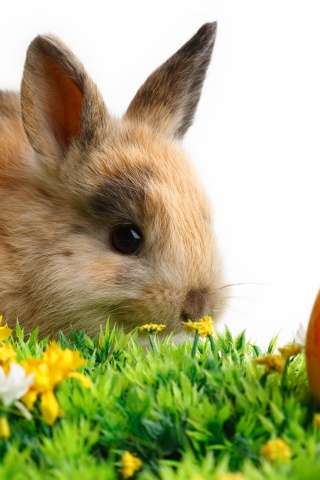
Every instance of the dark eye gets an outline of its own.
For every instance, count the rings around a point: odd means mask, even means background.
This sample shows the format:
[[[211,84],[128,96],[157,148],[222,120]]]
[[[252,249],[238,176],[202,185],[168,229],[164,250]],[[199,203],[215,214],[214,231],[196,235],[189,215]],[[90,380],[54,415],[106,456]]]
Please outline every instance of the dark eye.
[[[128,255],[136,255],[140,252],[142,244],[142,236],[141,232],[137,226],[131,225],[121,225],[114,228],[112,235],[112,243],[115,249],[121,253]]]

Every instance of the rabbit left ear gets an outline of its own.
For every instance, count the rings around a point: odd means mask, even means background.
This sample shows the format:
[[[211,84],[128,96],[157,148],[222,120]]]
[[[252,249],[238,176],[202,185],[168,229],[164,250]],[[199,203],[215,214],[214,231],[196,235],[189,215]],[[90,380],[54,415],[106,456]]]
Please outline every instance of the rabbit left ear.
[[[97,88],[88,75],[80,62],[66,46],[56,37],[49,35],[36,37],[30,45],[27,53],[21,90],[21,104],[23,124],[29,140],[35,151],[51,158],[65,153],[74,141],[78,141],[84,147],[90,147],[98,143],[103,136],[108,116],[107,110]]]
[[[200,96],[202,87],[210,60],[215,39],[217,22],[204,24],[195,35],[178,51],[153,73],[149,77],[138,91],[128,108],[125,116],[136,121],[145,122],[153,128],[170,136],[181,138],[192,123],[195,112]]]

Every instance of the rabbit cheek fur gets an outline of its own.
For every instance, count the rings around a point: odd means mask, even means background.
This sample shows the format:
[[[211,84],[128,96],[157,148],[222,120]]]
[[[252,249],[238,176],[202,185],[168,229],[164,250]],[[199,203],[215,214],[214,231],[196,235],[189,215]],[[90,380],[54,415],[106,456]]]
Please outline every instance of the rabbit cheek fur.
[[[60,40],[52,36],[37,37],[29,48],[22,86],[22,122],[17,95],[0,92],[0,201],[0,262],[1,268],[0,307],[6,321],[13,326],[17,317],[27,332],[38,325],[42,334],[56,334],[59,329],[68,332],[70,323],[77,329],[84,328],[88,334],[95,334],[108,317],[129,328],[149,322],[164,323],[172,330],[179,332],[183,321],[209,314],[217,318],[225,304],[221,289],[220,261],[211,225],[210,205],[181,147],[180,140],[192,121],[214,42],[215,24],[206,24],[181,49],[150,76],[134,98],[123,118],[119,120],[110,116],[97,89],[78,60]],[[123,224],[137,225],[144,236],[141,251],[136,255],[120,254],[110,240],[114,227]]]

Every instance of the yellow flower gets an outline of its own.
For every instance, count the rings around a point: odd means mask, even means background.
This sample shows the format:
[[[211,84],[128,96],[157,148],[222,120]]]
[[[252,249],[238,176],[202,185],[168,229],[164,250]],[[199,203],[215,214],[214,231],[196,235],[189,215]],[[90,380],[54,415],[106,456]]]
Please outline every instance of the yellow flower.
[[[73,371],[84,365],[85,360],[81,359],[79,351],[74,352],[69,349],[61,350],[55,342],[52,342],[40,359],[30,358],[21,363],[25,368],[28,373],[34,373],[34,382],[29,391],[22,399],[29,410],[33,408],[35,402],[39,395],[40,403],[40,411],[47,424],[52,425],[61,413],[59,405],[54,394],[54,390],[56,386],[60,385],[63,380],[67,378],[74,378],[80,380],[85,388],[89,388],[91,384],[90,380],[82,374]]]
[[[200,320],[195,322],[189,321],[185,323],[184,324],[184,329],[189,333],[194,333],[198,332],[201,337],[205,337],[213,335],[213,322],[211,317],[210,316],[206,316],[201,319]]]
[[[3,317],[4,316],[0,316],[0,341],[6,340],[11,335],[12,331],[12,329],[8,328],[7,323],[5,326],[1,326],[2,321]]]
[[[314,416],[314,425],[318,428],[320,428],[320,413],[316,413]]]
[[[10,426],[7,418],[5,417],[0,417],[0,438],[10,438],[11,434],[10,430]]]
[[[52,342],[50,346],[47,348],[43,354],[42,361],[47,365],[51,372],[52,378],[55,384],[61,383],[65,378],[70,377],[71,372],[78,369],[85,364],[85,360],[80,358],[80,351],[73,351],[69,349],[61,350],[56,343],[57,342]],[[86,378],[82,374],[81,377]]]
[[[5,372],[8,373],[10,368],[10,364],[16,360],[16,353],[11,343],[6,343],[4,344],[0,344],[0,366],[2,366]]]
[[[292,356],[296,356],[302,352],[302,348],[301,345],[297,344],[291,344],[293,345],[288,345],[279,349],[281,355],[284,360],[286,361]]]
[[[145,324],[139,328],[139,331],[142,332],[144,331],[148,333],[155,334],[160,332],[167,327],[165,325],[157,324]]]
[[[121,473],[124,479],[127,479],[133,476],[137,470],[138,471],[141,467],[142,465],[142,461],[140,458],[133,456],[130,452],[126,451],[123,455],[121,459]]]
[[[255,359],[255,363],[258,364],[265,365],[265,374],[269,374],[271,372],[278,372],[282,373],[284,370],[284,364],[283,360],[281,356],[277,354],[270,354],[263,357]]]
[[[260,450],[260,454],[266,459],[272,462],[278,460],[285,462],[291,459],[291,451],[288,445],[281,439],[277,437],[277,439],[270,440],[263,445]]]
[[[244,475],[240,473],[234,472],[236,473],[226,473],[218,474],[218,477],[217,475],[216,480],[246,480]]]
[[[73,371],[77,369],[85,364],[85,360],[80,358],[80,352],[78,351],[74,352],[69,349],[61,350],[55,342],[52,342],[50,346],[45,351],[40,359],[30,358],[21,363],[26,369],[27,373],[35,373],[35,378],[34,383],[36,389],[40,392],[53,389],[57,385],[61,384],[62,381],[67,378],[76,378],[81,381],[84,386],[87,387],[91,385],[90,380],[82,374]]]

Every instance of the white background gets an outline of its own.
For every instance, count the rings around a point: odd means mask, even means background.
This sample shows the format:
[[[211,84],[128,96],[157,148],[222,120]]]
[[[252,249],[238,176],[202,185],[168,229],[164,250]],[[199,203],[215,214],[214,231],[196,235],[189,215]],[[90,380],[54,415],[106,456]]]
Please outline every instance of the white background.
[[[37,34],[51,32],[61,37],[80,58],[102,92],[110,111],[118,115],[122,114],[138,88],[152,71],[178,49],[203,23],[215,20],[219,22],[216,46],[194,124],[183,141],[211,198],[215,213],[215,225],[224,259],[228,283],[244,283],[230,290],[230,306],[223,320],[235,331],[247,328],[248,336],[265,345],[276,332],[281,331],[281,342],[289,340],[300,322],[306,325],[320,282],[320,8],[316,0],[228,0],[116,0],[112,1],[84,0],[11,0],[1,5],[0,52],[0,88],[19,89],[26,47]]]

